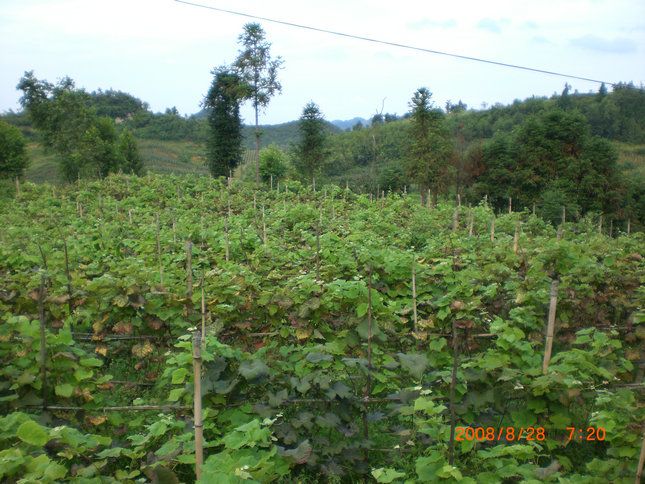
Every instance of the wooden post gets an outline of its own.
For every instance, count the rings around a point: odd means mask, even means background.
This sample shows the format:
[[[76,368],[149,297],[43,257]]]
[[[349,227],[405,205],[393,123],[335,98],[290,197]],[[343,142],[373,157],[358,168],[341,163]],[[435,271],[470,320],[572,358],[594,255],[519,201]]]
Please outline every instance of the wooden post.
[[[186,255],[186,283],[187,311],[189,315],[192,311],[193,307],[192,303],[193,289],[192,259],[192,241],[187,240],[185,245]]]
[[[253,209],[256,210],[257,208],[257,202],[256,193],[254,190],[253,199]]]
[[[599,218],[598,231],[601,235],[602,233],[603,217],[602,213]]]
[[[613,218],[610,219],[609,238],[610,236],[610,239],[613,235]]]
[[[536,206],[535,202],[533,202],[532,207],[532,214],[535,215],[536,213]]]
[[[474,215],[472,210],[471,208],[469,215],[468,233],[469,237],[472,237],[473,236],[474,224]]]
[[[262,209],[262,236],[263,244],[266,245],[267,241],[266,225],[265,216],[265,208],[263,204]]]
[[[427,208],[431,208],[431,192],[429,188],[427,191],[426,202],[426,204]]]
[[[225,260],[229,262],[230,250],[229,229],[229,221],[228,214],[225,220]]]
[[[550,292],[550,303],[548,317],[547,330],[545,344],[545,350],[543,364],[543,374],[546,374],[547,372],[551,357],[555,325],[555,321],[558,295],[558,288],[559,282],[557,278],[554,278],[551,283]]]
[[[566,222],[566,208],[564,205],[562,208],[562,213],[561,222],[563,226]]]
[[[15,179],[16,193],[16,197],[19,197],[20,195],[20,184],[19,177],[16,176]]]
[[[205,338],[206,330],[205,326],[206,320],[206,315],[205,292],[205,288],[204,284],[205,280],[205,275],[203,274],[200,282],[201,290],[201,343],[203,347],[205,344]]]
[[[413,314],[413,318],[414,328],[415,334],[418,330],[418,325],[417,304],[416,281],[416,255],[412,262],[412,292]]]
[[[557,232],[557,236],[556,237],[559,242],[563,237],[563,225],[561,224],[558,228]]]
[[[315,177],[312,177],[313,191],[315,194],[316,192],[316,182]]]
[[[453,232],[458,230],[459,224],[459,206],[456,206],[453,215],[453,221],[452,228]]]
[[[316,227],[316,278],[320,283],[321,291],[322,293],[321,265],[321,259],[320,254],[321,256],[320,234],[322,222],[322,206],[319,212],[319,219],[318,224]]]
[[[270,174],[270,189],[273,190],[273,174]]]
[[[159,268],[160,279],[160,283],[163,287],[163,266],[161,258],[160,232],[160,226],[159,215],[157,212],[156,217],[156,237],[157,253]]]
[[[407,195],[407,185],[404,185],[404,195]]]
[[[277,192],[279,195],[280,191],[280,184],[278,179],[277,184]]]
[[[450,429],[449,450],[449,464],[454,465],[455,430],[456,426],[456,419],[455,396],[456,385],[458,365],[458,359],[459,355],[458,350],[458,340],[456,320],[453,317],[452,328],[452,338],[453,358],[453,362],[451,374],[450,394],[449,399],[451,425]]]
[[[41,389],[43,410],[47,405],[47,382],[46,378],[47,374],[46,365],[47,354],[46,339],[46,324],[44,304],[46,285],[46,277],[43,271],[41,278],[38,299],[38,305],[40,328],[39,327],[40,337],[40,341],[39,362],[42,388]]]
[[[490,236],[491,243],[492,242],[494,242],[495,238],[495,219],[494,215],[491,221]]]
[[[461,197],[459,193],[457,195],[457,206],[460,207],[461,207]]]
[[[520,221],[516,222],[515,230],[513,242],[513,251],[515,255],[517,255],[519,250],[519,245],[520,225]]]
[[[512,213],[512,199],[510,196],[508,199],[508,212],[509,214]]]
[[[196,462],[195,467],[196,478],[198,481],[201,477],[203,461],[203,433],[202,410],[201,381],[201,336],[199,331],[196,331],[193,336],[193,358],[194,380],[194,419],[195,441],[195,458]]]
[[[64,253],[65,263],[65,268],[67,283],[68,305],[69,314],[71,315],[73,311],[72,290],[72,283],[70,271],[69,266],[69,262],[68,249],[65,238],[63,238]]]
[[[644,429],[639,461],[637,467],[637,471],[635,480],[633,484],[641,484],[642,480],[644,464],[645,464],[645,431]]]
[[[631,227],[630,219],[628,219],[627,222],[627,235],[630,235]]]

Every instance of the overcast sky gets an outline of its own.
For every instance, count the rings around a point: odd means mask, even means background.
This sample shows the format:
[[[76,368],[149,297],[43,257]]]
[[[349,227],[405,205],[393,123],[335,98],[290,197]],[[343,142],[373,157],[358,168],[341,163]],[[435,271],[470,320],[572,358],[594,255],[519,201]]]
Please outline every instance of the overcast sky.
[[[25,70],[34,70],[37,77],[54,81],[67,74],[86,90],[111,89],[126,91],[149,103],[155,112],[175,105],[183,115],[197,112],[211,81],[213,67],[233,62],[238,50],[237,38],[248,19],[164,0],[0,0],[0,111],[18,108],[19,92],[14,89]],[[197,3],[389,41],[614,82],[627,81],[645,84],[645,0],[492,0],[484,1],[328,0],[322,1],[192,0]],[[277,123],[297,119],[307,101],[316,101],[328,120],[367,117],[379,111],[403,114],[414,91],[423,85],[430,89],[437,104],[461,99],[471,107],[560,92],[567,81],[580,92],[599,89],[597,84],[471,62],[261,22],[272,45],[272,54],[284,58],[284,69],[279,73],[284,92],[271,101],[260,123]],[[247,124],[253,122],[249,106],[242,111]]]

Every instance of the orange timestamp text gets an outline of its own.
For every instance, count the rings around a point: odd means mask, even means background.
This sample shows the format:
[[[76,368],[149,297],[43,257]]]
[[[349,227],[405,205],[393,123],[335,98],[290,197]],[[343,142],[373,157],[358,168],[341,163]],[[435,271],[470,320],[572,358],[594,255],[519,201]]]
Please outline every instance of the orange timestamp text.
[[[527,441],[544,441],[547,437],[545,427],[522,427],[518,428],[512,427],[472,427],[455,427],[455,441],[504,441],[511,442],[523,439]]]

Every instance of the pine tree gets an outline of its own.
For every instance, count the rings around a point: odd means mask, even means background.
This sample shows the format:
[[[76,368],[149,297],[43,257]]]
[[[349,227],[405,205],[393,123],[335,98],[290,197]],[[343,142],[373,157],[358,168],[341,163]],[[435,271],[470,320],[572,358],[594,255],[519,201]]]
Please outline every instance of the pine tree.
[[[242,157],[242,123],[240,115],[240,103],[245,94],[245,87],[241,81],[240,76],[227,67],[223,66],[213,70],[214,78],[203,104],[209,111],[208,120],[210,131],[207,146],[207,156],[210,171],[213,177],[226,176],[240,163]]]
[[[311,102],[304,107],[299,123],[300,139],[296,149],[297,155],[294,164],[305,180],[311,182],[312,178],[321,172],[327,153],[325,147],[326,140],[325,125],[324,118],[318,106],[315,103]]]

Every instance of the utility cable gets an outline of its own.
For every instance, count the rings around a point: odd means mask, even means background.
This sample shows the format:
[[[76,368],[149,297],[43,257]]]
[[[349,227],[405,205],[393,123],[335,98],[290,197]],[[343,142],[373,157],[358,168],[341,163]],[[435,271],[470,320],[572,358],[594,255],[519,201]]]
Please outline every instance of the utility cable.
[[[176,2],[192,6],[249,18],[307,30],[319,32],[354,39],[411,50],[440,55],[466,60],[534,72],[550,75],[609,85],[615,87],[616,83],[594,79],[553,71],[546,70],[480,58],[430,49],[377,39],[319,28],[250,14],[182,0],[175,0]]]

